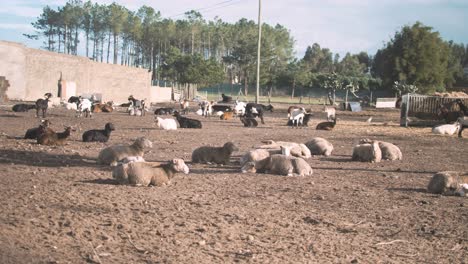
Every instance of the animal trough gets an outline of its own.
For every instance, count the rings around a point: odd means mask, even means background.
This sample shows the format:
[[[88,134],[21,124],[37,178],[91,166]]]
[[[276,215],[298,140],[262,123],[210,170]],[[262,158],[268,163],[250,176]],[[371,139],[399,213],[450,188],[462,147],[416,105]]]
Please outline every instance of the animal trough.
[[[402,102],[400,116],[400,125],[405,127],[412,126],[434,126],[434,125],[446,123],[444,119],[439,115],[439,111],[442,105],[446,106],[452,112],[458,112],[461,110],[454,100],[461,99],[465,105],[468,105],[468,98],[445,97],[435,96],[429,96],[413,94],[407,94],[402,97]]]

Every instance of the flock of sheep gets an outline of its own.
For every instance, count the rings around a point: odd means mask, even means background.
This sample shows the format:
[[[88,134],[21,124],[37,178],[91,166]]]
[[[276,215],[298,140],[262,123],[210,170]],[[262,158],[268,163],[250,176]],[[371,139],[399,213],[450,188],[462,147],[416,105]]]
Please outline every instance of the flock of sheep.
[[[312,155],[331,156],[333,151],[333,144],[324,138],[316,137],[304,143],[277,141],[267,141],[246,153],[241,157],[239,170],[243,173],[266,173],[287,176],[312,176],[313,170],[307,161]],[[112,175],[119,183],[143,186],[153,185],[158,186],[169,184],[174,175],[179,172],[189,174],[189,168],[182,159],[174,159],[166,163],[152,162],[147,162],[143,159],[146,150],[152,148],[152,142],[143,137],[136,139],[132,145],[115,145],[102,149],[98,155],[97,162],[104,165],[112,166]],[[258,123],[255,118],[259,118],[264,124],[264,112],[273,110],[273,106],[249,103],[237,102],[232,106],[232,98],[223,94],[223,100],[217,104],[206,101],[199,102],[200,109],[196,113],[206,117],[216,115],[225,120],[238,116],[243,125],[247,127],[256,127]],[[363,139],[353,148],[352,161],[371,162],[379,162],[383,160],[393,161],[402,159],[402,153],[398,146],[388,142],[367,139]],[[155,110],[155,123],[157,127],[166,130],[175,130],[179,128],[202,128],[202,121],[181,115],[189,112],[189,103],[186,99],[181,104],[179,112],[172,108],[159,108]],[[455,194],[465,196],[468,192],[468,174],[453,172],[443,172],[434,175],[428,186],[428,192],[451,195]],[[192,152],[192,163],[215,164],[229,164],[233,153],[239,150],[231,141],[219,147],[201,146]],[[24,139],[36,139],[38,144],[49,145],[63,145],[74,129],[67,126],[64,131],[57,133],[50,128],[51,122],[45,118],[38,127],[27,130]],[[112,104],[92,104],[91,100],[79,97],[70,99],[66,105],[69,110],[71,104],[75,104],[80,117],[83,112],[90,115],[98,109],[103,112],[112,112],[113,108]],[[307,126],[311,113],[300,107],[292,106],[288,108],[287,125],[294,127]],[[112,123],[107,123],[103,130],[97,129],[85,131],[82,136],[83,142],[107,142],[115,128]],[[328,121],[317,124],[316,129],[331,130],[336,126],[336,116],[334,107],[325,107]],[[143,100],[138,100],[131,96],[129,98],[128,111],[130,115],[144,115],[146,108]],[[433,133],[444,134],[453,134],[463,126],[458,122],[433,128]],[[44,99],[37,100],[35,106],[37,116],[41,110],[44,117],[46,116],[48,101],[52,94],[47,93]],[[35,109],[28,105],[14,105],[13,111]],[[159,117],[159,115],[172,114],[176,119]]]

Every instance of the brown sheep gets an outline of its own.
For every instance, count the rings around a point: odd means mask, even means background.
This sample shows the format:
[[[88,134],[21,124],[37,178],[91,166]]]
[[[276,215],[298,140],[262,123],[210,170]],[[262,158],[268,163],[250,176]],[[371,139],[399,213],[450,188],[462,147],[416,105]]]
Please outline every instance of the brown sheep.
[[[192,156],[192,162],[197,163],[210,163],[223,164],[225,165],[229,163],[230,156],[233,152],[239,149],[231,142],[227,142],[221,147],[215,147],[203,146],[198,148],[193,151]]]

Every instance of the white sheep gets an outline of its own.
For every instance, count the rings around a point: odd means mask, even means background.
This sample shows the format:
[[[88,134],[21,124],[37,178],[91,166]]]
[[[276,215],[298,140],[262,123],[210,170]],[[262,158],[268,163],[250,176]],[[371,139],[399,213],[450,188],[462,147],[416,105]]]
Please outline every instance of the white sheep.
[[[114,145],[101,150],[98,157],[98,163],[105,164],[116,165],[118,161],[122,160],[127,157],[133,156],[137,156],[144,157],[144,150],[147,148],[152,148],[152,142],[147,139],[142,137],[136,139],[132,145]]]
[[[305,143],[312,155],[320,155],[329,156],[332,154],[333,150],[333,146],[330,142],[323,138],[320,137],[316,137],[311,140]]]
[[[367,143],[356,145],[353,149],[352,160],[354,161],[371,162],[380,162],[382,158],[382,153],[378,143],[378,141],[372,141],[372,143]]]
[[[382,141],[377,141],[382,154],[382,160],[391,160],[389,161],[398,160],[402,160],[402,153],[398,146],[395,145],[391,143]],[[359,144],[367,143],[371,144],[373,140],[367,139],[361,139]]]
[[[169,119],[165,119],[158,117],[155,118],[155,123],[157,127],[161,128],[164,130],[177,130],[177,123],[174,119],[168,118]]]
[[[468,172],[445,171],[443,172],[439,172],[434,175],[433,176],[430,181],[427,188],[428,192],[437,194],[467,196],[468,194]]]
[[[251,162],[253,163],[253,167],[257,171],[262,171],[266,167],[266,163],[271,154],[281,154],[280,150],[255,149],[251,150],[241,157],[240,160],[241,171],[244,173],[248,172],[252,172],[251,169],[251,165],[244,167],[246,164]]]
[[[162,164],[158,162],[138,162],[122,163],[113,168],[112,177],[122,184],[128,184],[138,186],[147,186],[151,185],[156,186],[160,186],[167,185],[177,172],[182,172],[185,174],[189,174],[189,168],[182,159],[173,159],[172,161],[166,164]]]
[[[439,125],[432,128],[432,133],[444,135],[445,134],[450,135],[454,135],[460,128],[460,124],[457,120],[457,122],[453,124],[449,124]]]
[[[291,155],[293,156],[302,158],[307,159],[311,157],[311,153],[308,147],[305,145],[301,143],[289,142],[280,141],[266,140],[267,141],[262,141],[262,142],[267,144],[258,147],[256,148],[267,149],[273,149],[280,150],[280,146],[287,147],[291,147]]]
[[[307,176],[312,175],[313,171],[309,164],[304,160],[300,158],[278,154],[274,154],[269,157],[267,164],[265,169],[267,173],[282,175],[291,176],[295,175],[302,176]]]

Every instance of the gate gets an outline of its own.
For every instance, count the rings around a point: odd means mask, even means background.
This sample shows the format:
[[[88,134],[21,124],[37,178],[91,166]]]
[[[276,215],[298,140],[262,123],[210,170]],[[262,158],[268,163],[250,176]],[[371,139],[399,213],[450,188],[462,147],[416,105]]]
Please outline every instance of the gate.
[[[438,115],[438,111],[441,105],[451,105],[450,111],[455,112],[461,111],[460,110],[459,106],[453,102],[457,99],[461,99],[465,105],[468,105],[468,98],[444,97],[434,96],[430,96],[411,94],[407,94],[402,97],[401,113],[400,118],[400,125],[405,127],[412,126],[432,126],[437,124],[444,123],[444,120]]]

